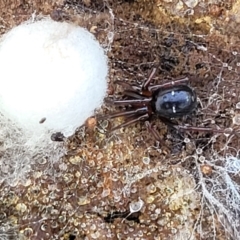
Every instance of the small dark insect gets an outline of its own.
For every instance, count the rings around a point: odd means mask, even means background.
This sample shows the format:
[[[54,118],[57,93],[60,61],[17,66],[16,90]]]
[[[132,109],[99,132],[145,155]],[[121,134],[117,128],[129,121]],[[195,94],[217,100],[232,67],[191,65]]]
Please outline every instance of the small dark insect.
[[[46,120],[46,118],[44,117],[38,122],[41,124],[45,122]]]
[[[120,81],[116,81],[116,83],[122,85],[125,89],[123,93],[125,98],[122,100],[113,100],[107,99],[105,102],[118,106],[130,107],[129,110],[113,113],[103,119],[110,119],[120,117],[126,117],[125,122],[113,128],[112,131],[129,125],[139,121],[145,121],[148,128],[149,128],[156,138],[159,138],[158,133],[153,129],[148,121],[152,115],[156,114],[164,123],[178,129],[197,131],[219,132],[221,133],[226,130],[220,129],[215,129],[202,127],[182,126],[174,124],[170,119],[190,115],[197,106],[197,97],[195,91],[185,83],[189,80],[187,77],[178,79],[161,85],[150,85],[156,70],[154,67],[148,79],[144,82],[142,86],[131,85],[125,82]]]
[[[55,132],[57,133],[53,133],[51,136],[51,140],[54,141],[60,142],[64,141],[65,137],[61,132]]]
[[[140,222],[139,218],[141,213],[139,212],[130,213],[129,211],[122,212],[116,211],[115,212],[109,213],[107,216],[103,217],[103,218],[105,222],[109,223],[113,223],[115,219],[120,218],[126,219],[130,221],[134,221],[134,222],[138,223]],[[98,215],[101,217],[102,217],[100,214]]]

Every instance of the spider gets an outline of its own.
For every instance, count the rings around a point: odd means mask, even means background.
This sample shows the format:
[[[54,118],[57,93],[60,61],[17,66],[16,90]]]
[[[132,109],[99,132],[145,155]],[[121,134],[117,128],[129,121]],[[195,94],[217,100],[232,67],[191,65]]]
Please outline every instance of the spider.
[[[125,89],[123,94],[127,99],[121,100],[116,100],[106,99],[106,102],[118,106],[129,106],[130,110],[113,113],[103,118],[110,119],[120,117],[126,117],[125,122],[111,129],[111,131],[124,127],[139,121],[145,121],[146,125],[152,132],[155,137],[159,139],[157,131],[152,128],[148,120],[150,119],[152,115],[157,115],[164,123],[173,127],[178,130],[204,131],[213,132],[224,133],[225,129],[217,129],[202,127],[198,127],[177,125],[172,122],[171,119],[190,115],[197,106],[197,97],[195,91],[185,83],[189,80],[187,77],[181,78],[171,82],[159,85],[151,85],[151,82],[156,71],[156,68],[154,68],[146,81],[141,86],[131,85],[122,81],[116,81],[116,83],[122,85]]]

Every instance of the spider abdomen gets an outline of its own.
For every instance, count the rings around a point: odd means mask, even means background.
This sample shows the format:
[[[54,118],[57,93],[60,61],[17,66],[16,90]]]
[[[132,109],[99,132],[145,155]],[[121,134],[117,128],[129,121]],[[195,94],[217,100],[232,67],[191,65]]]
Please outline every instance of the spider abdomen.
[[[166,89],[160,89],[155,92],[153,96],[153,107],[158,115],[163,117],[170,118],[180,117],[189,114],[195,109],[197,101],[196,100],[196,96],[195,92],[191,88],[186,85],[180,85],[178,86],[172,86]]]

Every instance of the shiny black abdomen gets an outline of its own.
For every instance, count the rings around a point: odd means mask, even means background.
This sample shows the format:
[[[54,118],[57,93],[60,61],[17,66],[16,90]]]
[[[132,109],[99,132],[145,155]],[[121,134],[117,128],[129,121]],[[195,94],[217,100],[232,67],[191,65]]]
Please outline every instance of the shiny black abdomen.
[[[153,106],[152,106],[154,110],[158,115],[163,117],[170,118],[181,117],[190,114],[195,108],[197,103],[196,96],[196,95],[193,89],[192,89],[186,85],[179,85],[177,86],[172,86],[168,88],[162,89],[158,89],[153,95]]]

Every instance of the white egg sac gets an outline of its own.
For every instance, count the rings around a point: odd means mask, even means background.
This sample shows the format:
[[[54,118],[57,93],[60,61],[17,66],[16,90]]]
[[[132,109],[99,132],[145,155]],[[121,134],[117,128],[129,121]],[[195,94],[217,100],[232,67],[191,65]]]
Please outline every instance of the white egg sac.
[[[14,28],[4,35],[0,43],[0,64],[1,68],[0,75],[0,112],[2,113],[26,133],[31,136],[42,134],[48,136],[53,132],[62,132],[65,136],[69,136],[73,134],[76,128],[83,124],[86,119],[93,114],[95,109],[101,106],[106,92],[107,84],[107,75],[108,71],[107,60],[103,49],[91,33],[84,29],[73,24],[61,22],[56,22],[50,19],[42,19],[44,20],[29,23],[25,23]]]

